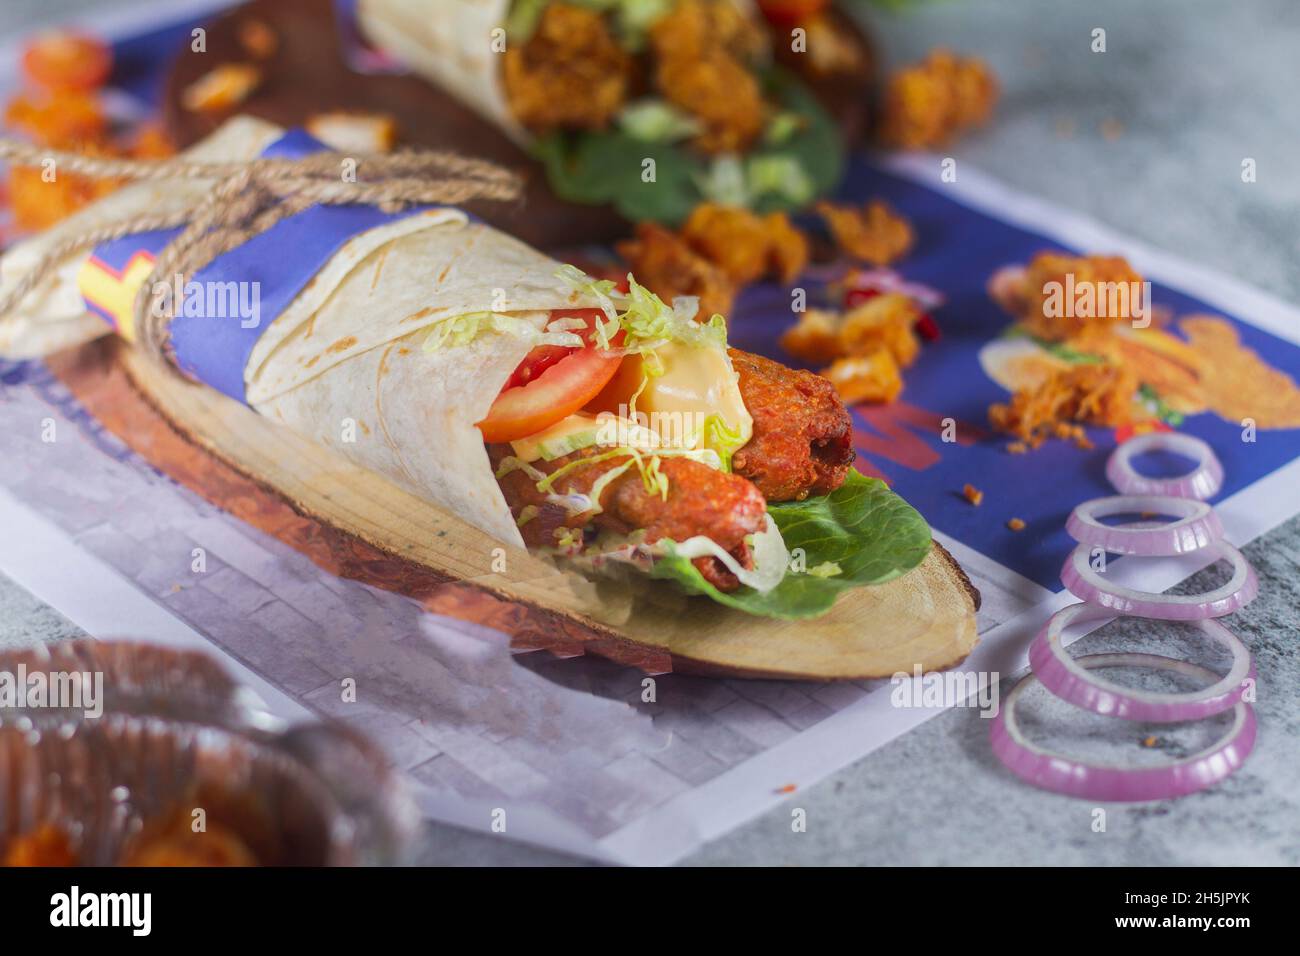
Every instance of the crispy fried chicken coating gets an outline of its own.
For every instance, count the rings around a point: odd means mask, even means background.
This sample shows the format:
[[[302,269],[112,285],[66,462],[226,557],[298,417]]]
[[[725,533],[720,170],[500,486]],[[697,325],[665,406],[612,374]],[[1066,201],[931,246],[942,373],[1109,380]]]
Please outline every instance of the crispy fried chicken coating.
[[[555,547],[556,532],[566,528],[607,530],[621,535],[644,530],[646,544],[665,538],[680,542],[699,535],[709,537],[749,569],[754,563],[745,538],[766,528],[766,502],[757,487],[737,474],[727,474],[690,459],[663,457],[658,468],[668,481],[667,498],[648,490],[635,466],[610,482],[600,493],[600,513],[574,513],[538,490],[534,479],[521,469],[502,476],[498,482],[516,519],[526,506],[537,508],[536,514],[520,528],[529,547]],[[558,478],[550,495],[588,495],[599,477],[628,463],[626,456],[593,461]],[[726,567],[714,557],[701,557],[693,562],[708,581],[721,590],[734,590],[740,583]],[[539,460],[532,465],[549,475],[570,463],[597,457],[608,449],[594,446],[549,462]],[[509,445],[489,445],[489,453],[495,467],[512,452]]]
[[[726,316],[730,314],[736,290],[734,284],[724,271],[696,250],[680,236],[660,225],[646,222],[638,225],[635,239],[618,243],[617,250],[626,261],[637,280],[666,302],[680,296],[697,296],[701,302],[697,318],[705,322],[715,314]]]
[[[729,348],[744,402],[753,420],[753,437],[732,458],[733,473],[750,479],[768,501],[803,500],[809,496],[827,494],[841,486],[855,457],[850,416],[828,380],[805,370],[793,370],[764,357]]]
[[[634,60],[613,37],[601,13],[563,3],[553,3],[545,8],[534,34],[521,46],[511,46],[505,53],[503,74],[505,94],[511,110],[518,121],[536,134],[558,129],[600,129],[606,127],[626,101]]]
[[[793,281],[808,263],[809,244],[806,236],[793,225],[785,213],[778,212],[762,217],[746,209],[714,203],[702,203],[694,209],[682,229],[682,238],[695,250],[720,268],[734,282],[741,286],[754,282],[774,270],[785,282]]]
[[[1080,438],[1082,431],[1068,424],[1078,422],[1112,426],[1124,424],[1132,420],[1134,398],[1139,380],[1132,370],[1119,365],[1101,363],[1076,365],[1055,372],[1039,385],[1015,392],[1008,403],[991,405],[989,409],[989,421],[998,430],[1013,435],[1034,447],[1050,437]]]
[[[1017,297],[1024,311],[1018,316],[1033,335],[1052,341],[1060,341],[1094,331],[1109,331],[1115,324],[1132,321],[1147,303],[1142,302],[1142,278],[1123,257],[1094,255],[1078,257],[1056,252],[1041,252],[1028,264]],[[1066,291],[1074,289],[1075,299],[1066,301]]]
[[[799,322],[782,334],[781,345],[787,352],[812,364],[830,364],[822,373],[835,387],[842,400],[851,404],[867,402],[880,403],[893,401],[903,389],[901,370],[911,365],[919,354],[920,344],[914,328],[922,313],[913,300],[901,293],[887,293],[873,297],[841,315],[821,310],[809,310],[802,314]]]
[[[907,254],[914,244],[915,236],[911,223],[881,200],[874,200],[861,208],[839,205],[826,201],[819,202],[815,208],[825,222],[839,248],[851,256],[879,267],[887,266]]]
[[[699,119],[705,128],[694,140],[695,147],[708,154],[745,151],[758,137],[764,128],[764,103],[759,82],[748,61],[755,47],[749,26],[731,4],[710,0],[682,0],[650,29],[650,40],[657,61],[655,82],[665,99]]]
[[[886,91],[880,134],[886,144],[907,149],[919,149],[945,144],[966,130],[986,122],[1000,93],[996,78],[984,62],[975,58],[962,58],[945,49],[935,49],[922,63],[902,69],[890,78]]]

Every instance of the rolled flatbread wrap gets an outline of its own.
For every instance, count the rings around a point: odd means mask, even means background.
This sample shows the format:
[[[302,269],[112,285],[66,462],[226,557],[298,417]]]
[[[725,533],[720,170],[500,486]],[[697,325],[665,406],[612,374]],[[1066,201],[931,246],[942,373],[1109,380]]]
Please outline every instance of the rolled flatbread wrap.
[[[556,276],[561,264],[454,209],[420,210],[344,240],[280,312],[257,329],[249,356],[237,374],[249,406],[462,518],[506,543],[524,544],[495,479],[480,432],[475,426],[534,343],[525,335],[486,334],[430,352],[422,348],[432,326],[450,318],[489,312],[542,330],[552,310],[594,306]],[[1,324],[0,352],[13,357],[32,357],[91,340],[113,329],[83,301],[91,253],[71,257],[25,301],[14,321]],[[0,261],[0,281],[16,282],[48,245],[85,229],[192,199],[213,183],[184,181],[130,185],[70,217],[52,230],[18,245]],[[213,161],[252,159],[282,137],[284,130],[259,120],[239,116],[185,155]],[[173,323],[173,339],[182,368],[187,368],[186,341]],[[133,302],[135,286],[114,290],[112,298],[120,304]],[[233,318],[194,319],[200,335],[212,330],[196,323],[233,322]],[[286,261],[269,262],[267,276],[289,268]],[[212,362],[199,342],[197,365]],[[235,389],[207,381],[231,395]]]

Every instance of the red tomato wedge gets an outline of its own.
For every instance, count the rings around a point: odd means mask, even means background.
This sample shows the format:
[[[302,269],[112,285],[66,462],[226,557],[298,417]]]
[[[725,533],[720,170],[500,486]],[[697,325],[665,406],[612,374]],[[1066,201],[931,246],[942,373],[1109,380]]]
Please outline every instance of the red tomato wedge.
[[[31,83],[46,90],[87,92],[100,88],[108,79],[112,66],[111,48],[104,42],[89,35],[63,30],[55,30],[38,34],[26,44],[22,58],[22,69],[25,76]]]
[[[599,393],[614,375],[622,361],[622,356],[607,354],[592,344],[591,338],[600,310],[555,311],[551,318],[575,317],[585,320],[587,327],[582,335],[588,344],[582,348],[566,348],[558,346],[539,346],[533,349],[515,371],[493,404],[487,417],[477,424],[486,442],[492,443],[513,441],[541,431],[580,409]],[[610,343],[616,347],[623,340],[621,330]]]

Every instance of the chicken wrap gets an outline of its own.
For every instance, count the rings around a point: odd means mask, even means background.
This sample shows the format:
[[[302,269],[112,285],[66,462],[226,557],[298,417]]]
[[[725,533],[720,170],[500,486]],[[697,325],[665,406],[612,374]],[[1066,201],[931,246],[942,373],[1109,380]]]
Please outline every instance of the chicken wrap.
[[[591,572],[646,573],[750,613],[803,618],[828,609],[842,589],[886,581],[918,565],[930,548],[930,531],[917,513],[882,484],[853,472],[850,416],[826,380],[729,347],[723,316],[700,316],[693,298],[665,303],[628,277],[620,282],[586,276],[451,208],[422,208],[391,215],[366,206],[309,207],[223,254],[186,282],[152,290],[175,298],[169,339],[179,370],[465,520],[502,542],[550,555]],[[131,235],[70,258],[0,322],[0,352],[35,356],[113,331],[131,338],[134,297],[172,233]],[[19,280],[43,250],[79,231],[170,202],[203,182],[130,185],[8,253],[0,263],[3,287]],[[305,134],[238,117],[190,152],[190,158],[235,160],[319,150]]]
[[[751,0],[359,0],[356,11],[361,32],[376,45],[465,103],[545,162],[551,187],[562,199],[593,204],[611,203],[633,221],[681,222],[701,200],[723,201],[769,211],[801,207],[834,186],[842,169],[843,147],[838,129],[798,77],[774,66],[770,36]]]

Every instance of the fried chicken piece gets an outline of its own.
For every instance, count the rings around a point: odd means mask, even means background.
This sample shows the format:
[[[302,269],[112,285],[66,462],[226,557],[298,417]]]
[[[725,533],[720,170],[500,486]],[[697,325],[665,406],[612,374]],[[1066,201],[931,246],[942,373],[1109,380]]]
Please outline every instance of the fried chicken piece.
[[[850,416],[829,380],[805,370],[793,370],[767,358],[729,348],[744,403],[753,420],[753,436],[732,458],[733,473],[750,479],[768,501],[802,500],[811,495],[826,495],[843,484],[854,457]]]
[[[706,321],[715,314],[726,316],[730,314],[736,290],[734,285],[723,270],[693,249],[690,244],[670,230],[658,224],[646,222],[638,225],[635,239],[618,243],[617,250],[626,261],[637,280],[666,302],[680,296],[696,296],[701,300],[697,320]]]
[[[715,0],[681,0],[651,27],[650,38],[657,62],[655,82],[665,99],[699,119],[705,128],[692,142],[704,153],[742,152],[758,138],[764,127],[764,103],[758,78],[747,62],[755,48],[737,11]]]
[[[810,364],[823,365],[832,362],[846,353],[839,336],[840,315],[830,311],[819,309],[809,309],[800,314],[799,321],[784,332],[780,339],[780,345],[788,353]]]
[[[548,498],[548,493],[538,491],[535,480],[522,470],[512,471],[498,480],[507,502],[518,520],[525,507],[536,508],[536,515],[522,525],[520,531],[529,547],[554,547],[563,528],[607,530],[621,535],[644,530],[646,544],[665,538],[680,542],[699,535],[709,537],[747,568],[753,568],[753,559],[745,538],[766,528],[766,502],[756,486],[738,475],[725,473],[686,458],[662,457],[658,469],[669,480],[667,497],[647,489],[638,468],[631,467],[601,490],[599,513],[574,513]],[[577,467],[557,479],[549,494],[586,496],[600,477],[628,463],[625,455]],[[692,561],[706,579],[721,591],[734,590],[740,583],[724,564],[711,556]],[[554,460],[533,462],[533,466],[549,475],[574,462],[597,458],[608,449],[594,446]],[[489,454],[495,467],[512,452],[509,445],[489,445]]]
[[[997,430],[1013,435],[1035,448],[1050,437],[1081,438],[1082,430],[1069,424],[1075,422],[1109,426],[1124,425],[1132,420],[1134,398],[1138,385],[1137,376],[1129,368],[1107,363],[1076,365],[1056,371],[1040,384],[1015,392],[1008,403],[991,405],[989,409],[989,420]]]
[[[917,149],[943,145],[965,130],[986,123],[999,94],[996,78],[983,61],[973,58],[962,58],[945,49],[935,49],[922,63],[902,69],[891,76],[886,89],[880,133],[881,139],[889,145],[907,149]]]
[[[810,256],[810,245],[807,236],[794,225],[785,212],[775,212],[764,217],[763,224],[769,240],[769,265],[776,273],[783,283],[788,284],[794,281],[807,266]]]
[[[506,99],[515,118],[533,133],[544,133],[556,129],[604,129],[626,101],[633,64],[632,59],[611,34],[601,13],[561,2],[547,5],[533,35],[521,46],[511,46],[505,53],[503,76]]]
[[[1059,341],[1090,333],[1109,332],[1114,325],[1139,317],[1150,304],[1144,301],[1143,279],[1123,257],[1095,255],[1080,257],[1054,252],[1043,252],[1034,257],[1026,269],[1018,293],[1009,297],[1023,309],[1019,317],[1031,333],[1048,341]]]
[[[837,359],[822,373],[832,384],[842,400],[849,404],[871,403],[882,404],[894,401],[902,391],[903,381],[898,364],[890,352],[882,348],[866,354],[848,356]]]
[[[767,270],[770,251],[769,236],[761,218],[747,209],[714,203],[702,203],[694,209],[682,229],[681,237],[698,252],[716,265],[735,283],[743,285],[757,281]]]
[[[650,29],[649,38],[653,53],[660,60],[676,58],[701,58],[721,52],[745,64],[755,63],[767,54],[768,42],[763,27],[741,11],[734,0],[677,0],[671,11],[657,20]]]
[[[827,201],[817,202],[816,209],[825,222],[839,249],[853,257],[879,267],[888,266],[911,251],[916,236],[909,221],[896,213],[886,202],[874,200],[862,208],[838,205]]]
[[[819,310],[809,310],[802,315],[799,322],[782,334],[781,345],[786,351],[812,364],[830,364],[822,373],[835,387],[842,400],[851,404],[867,402],[880,403],[893,401],[902,390],[901,369],[911,365],[919,354],[920,342],[913,329],[922,313],[912,298],[900,293],[887,293],[870,298],[843,315]]]
[[[746,209],[714,203],[702,203],[694,209],[681,231],[681,237],[698,253],[720,268],[732,281],[741,286],[751,283],[774,271],[786,282],[793,281],[806,265],[809,257],[809,244],[806,236],[793,225],[785,213],[779,212],[762,217]]]
[[[846,313],[841,320],[838,336],[845,355],[868,355],[882,349],[888,352],[900,368],[910,367],[919,353],[920,343],[913,330],[922,312],[912,299],[902,293],[888,293],[871,298]]]

